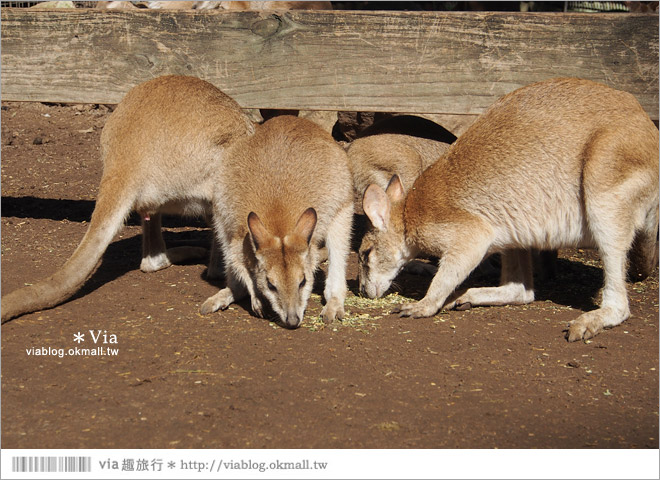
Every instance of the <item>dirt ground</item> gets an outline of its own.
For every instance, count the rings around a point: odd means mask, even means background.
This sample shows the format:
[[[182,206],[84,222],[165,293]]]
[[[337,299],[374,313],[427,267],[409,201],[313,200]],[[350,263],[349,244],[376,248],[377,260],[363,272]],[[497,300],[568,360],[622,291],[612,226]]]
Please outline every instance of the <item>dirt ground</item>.
[[[537,280],[537,300],[531,305],[444,312],[428,319],[402,319],[388,313],[394,303],[423,296],[430,278],[401,274],[400,291],[378,302],[356,297],[356,255],[350,256],[348,319],[325,327],[318,319],[323,273],[317,275],[317,285],[302,328],[291,331],[250,315],[245,303],[205,317],[198,314],[200,304],[219,287],[204,280],[204,264],[179,265],[151,274],[140,273],[140,227],[133,217],[106,253],[96,273],[71,301],[49,310],[27,315],[2,325],[2,447],[7,448],[647,448],[658,448],[658,275],[629,286],[632,318],[586,342],[568,343],[563,335],[567,322],[596,305],[603,276],[596,254],[579,250],[561,251],[556,280]],[[100,178],[99,134],[109,112],[105,107],[7,103],[2,106],[2,288],[3,294],[49,275],[69,257],[86,231]],[[202,223],[172,219],[167,221],[167,245],[207,245],[211,235]],[[98,346],[117,348],[117,355],[28,355],[32,348],[49,352]],[[494,284],[497,275],[487,274],[471,283]],[[73,341],[77,333],[85,333],[84,344]]]

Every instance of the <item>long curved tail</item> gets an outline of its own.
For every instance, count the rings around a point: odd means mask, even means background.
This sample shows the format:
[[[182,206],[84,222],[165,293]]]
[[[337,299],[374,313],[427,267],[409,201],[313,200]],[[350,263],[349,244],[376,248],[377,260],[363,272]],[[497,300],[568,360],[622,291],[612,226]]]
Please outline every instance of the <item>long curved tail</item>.
[[[80,244],[64,265],[51,276],[33,285],[16,290],[2,297],[1,302],[1,321],[4,322],[18,316],[39,310],[54,307],[71,297],[85,282],[91,275],[107,247],[123,225],[133,206],[133,195],[121,195],[116,188],[112,188],[113,181],[109,179],[101,184],[98,200],[88,229]]]

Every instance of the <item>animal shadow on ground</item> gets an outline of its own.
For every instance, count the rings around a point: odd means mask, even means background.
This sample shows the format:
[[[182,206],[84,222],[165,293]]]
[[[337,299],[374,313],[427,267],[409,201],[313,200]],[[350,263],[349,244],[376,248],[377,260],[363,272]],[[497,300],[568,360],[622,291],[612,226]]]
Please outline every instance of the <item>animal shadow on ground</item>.
[[[27,197],[2,197],[2,217],[45,219],[54,221],[89,222],[96,202],[85,200],[48,199],[25,196]],[[80,290],[64,303],[86,296],[104,285],[117,279],[129,272],[139,268],[141,247],[141,233],[127,238],[113,241],[106,250],[99,265]],[[209,248],[211,244],[212,233],[210,229],[173,232],[165,229],[189,227],[203,228],[207,226],[202,219],[183,218],[176,216],[163,216],[163,237],[167,247],[186,246],[197,246]],[[141,221],[138,215],[134,213],[126,221],[126,226],[141,226]],[[203,278],[215,287],[225,283],[223,279],[217,282]],[[197,262],[204,264],[208,262],[207,258]],[[59,265],[53,265],[53,272]]]
[[[558,258],[557,263],[557,276],[553,279],[543,279],[535,270],[535,294],[537,301],[547,301],[585,311],[597,308],[595,300],[603,284],[603,273],[601,268],[569,258]],[[2,217],[45,219],[76,222],[89,221],[96,202],[88,200],[46,199],[27,196],[23,197],[2,197]],[[99,266],[82,288],[70,300],[80,298],[138,268],[141,248],[141,234],[115,241],[108,247]],[[168,247],[185,245],[209,248],[212,236],[211,229],[174,232],[165,229],[189,227],[202,228],[207,226],[203,220],[170,216],[163,216],[163,236]],[[416,300],[422,299],[430,283],[431,277],[403,272],[397,277],[391,290]],[[495,255],[491,268],[477,269],[457,290],[482,286],[496,286],[499,281],[499,262]],[[365,228],[364,219],[355,216],[352,250],[357,250]],[[324,285],[325,273],[320,271],[315,276],[314,293],[322,295]],[[348,279],[348,288],[354,295],[359,295],[359,286],[356,279]],[[135,212],[127,219],[126,226],[140,226],[140,220]],[[223,278],[217,281],[207,279],[203,272],[202,279],[219,288],[226,286]],[[246,310],[251,311],[249,298],[237,303]],[[269,312],[264,312],[266,319],[270,318]],[[206,263],[209,259],[204,259],[199,263]]]
[[[541,273],[535,270],[534,275],[535,301],[542,302],[546,301],[584,311],[589,311],[598,308],[597,299],[603,283],[603,273],[601,268],[568,258],[558,258],[556,267],[557,273],[555,278],[547,279],[542,277]],[[469,288],[480,287],[490,287],[499,285],[499,257],[495,255],[483,262],[481,267],[474,271],[456,290],[454,296]],[[422,300],[433,277],[423,275],[409,274],[404,271],[396,277],[390,290],[415,300]],[[349,287],[356,296],[359,288],[357,281],[349,281]]]
[[[96,202],[89,200],[50,199],[27,196],[21,197],[3,196],[1,200],[2,212],[2,217],[30,218],[35,219],[46,219],[55,221],[88,222],[91,218]],[[165,215],[162,222],[163,228],[198,227],[207,227],[203,219],[187,218]],[[134,213],[127,219],[126,226],[140,226],[140,217]]]

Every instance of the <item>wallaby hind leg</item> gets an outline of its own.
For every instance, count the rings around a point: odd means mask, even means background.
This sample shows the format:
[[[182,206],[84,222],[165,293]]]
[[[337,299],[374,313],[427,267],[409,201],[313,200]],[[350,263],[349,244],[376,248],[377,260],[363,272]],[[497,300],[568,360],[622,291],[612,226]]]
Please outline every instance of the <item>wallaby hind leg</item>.
[[[618,249],[601,251],[601,258],[604,266],[605,284],[602,293],[602,300],[600,308],[583,314],[569,324],[568,341],[574,341],[592,338],[605,328],[615,326],[626,320],[630,316],[625,282],[626,250]]]
[[[617,158],[607,154],[615,149],[609,147],[608,138],[603,138],[600,144],[592,146],[593,155],[600,155],[588,160],[583,174],[585,211],[588,228],[601,257],[604,273],[604,284],[600,308],[583,314],[570,323],[567,337],[569,341],[574,341],[592,338],[605,328],[615,326],[623,322],[630,316],[626,285],[626,273],[627,255],[634,238],[635,218],[639,216],[639,210],[642,206],[629,205],[628,199],[634,198],[638,188],[637,182],[628,181],[617,167]],[[617,179],[614,185],[612,179]]]
[[[140,270],[144,272],[154,272],[168,267],[173,264],[182,263],[187,261],[201,259],[205,257],[207,253],[207,249],[200,247],[184,246],[167,249],[162,234],[162,227],[161,214],[157,213],[149,216],[142,216],[142,258]]]
[[[329,323],[336,319],[342,319],[344,315],[344,305],[347,288],[346,277],[347,258],[350,251],[352,222],[353,216],[353,205],[351,204],[340,211],[331,222],[329,226],[326,241],[328,256],[328,269],[324,293],[326,303],[322,310],[321,315],[324,323]]]
[[[509,250],[502,253],[502,268],[500,286],[494,287],[470,288],[455,300],[447,304],[445,308],[461,308],[476,306],[521,304],[532,303],[534,297],[531,250]]]
[[[398,310],[401,316],[420,317],[429,317],[435,315],[443,306],[448,297],[468,276],[480,263],[485,256],[492,242],[492,230],[487,223],[478,218],[467,214],[458,221],[444,224],[436,224],[430,227],[435,230],[426,232],[426,236],[438,239],[437,244],[441,251],[431,253],[440,257],[437,273],[434,277],[424,298],[418,302],[401,305]]]

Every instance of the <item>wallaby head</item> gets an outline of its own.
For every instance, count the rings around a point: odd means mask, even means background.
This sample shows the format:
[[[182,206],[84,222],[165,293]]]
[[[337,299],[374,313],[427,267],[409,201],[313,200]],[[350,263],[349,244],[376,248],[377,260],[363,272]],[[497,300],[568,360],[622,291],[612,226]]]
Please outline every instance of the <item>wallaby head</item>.
[[[415,256],[415,252],[406,242],[403,216],[405,192],[399,176],[395,174],[390,181],[385,191],[377,184],[370,185],[364,193],[363,202],[363,209],[370,222],[359,249],[358,268],[358,275],[361,294],[374,298],[382,296],[389,288],[394,279],[405,265]]]
[[[269,232],[256,213],[250,212],[247,222],[256,258],[254,275],[257,288],[268,301],[275,312],[287,328],[297,328],[302,321],[307,302],[312,291],[315,265],[310,244],[317,221],[316,211],[311,207],[303,212],[295,226],[294,230],[283,237],[276,236]]]

